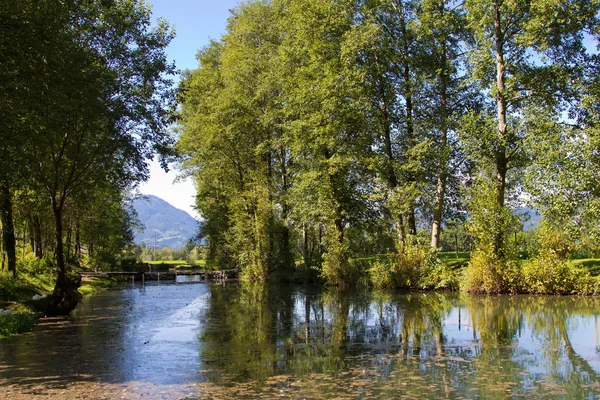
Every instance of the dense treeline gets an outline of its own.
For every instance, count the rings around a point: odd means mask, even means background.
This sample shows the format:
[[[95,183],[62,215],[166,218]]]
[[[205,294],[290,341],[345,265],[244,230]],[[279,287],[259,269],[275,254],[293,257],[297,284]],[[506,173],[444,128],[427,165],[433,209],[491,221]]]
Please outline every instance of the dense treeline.
[[[590,291],[591,279],[565,262],[574,249],[598,247],[598,131],[600,58],[597,52],[599,0],[466,1],[430,0],[275,0],[245,2],[232,12],[226,34],[199,52],[199,68],[186,74],[181,85],[180,151],[185,155],[184,165],[197,181],[197,206],[206,220],[203,234],[209,241],[208,263],[241,265],[246,278],[259,281],[302,274],[307,278],[322,277],[328,284],[348,286],[368,276],[374,284],[399,287],[443,286],[450,271],[435,257],[446,230],[456,230],[466,220],[474,248],[464,282],[466,290],[496,293],[520,291],[549,292]],[[512,234],[520,224],[514,210],[525,203],[539,210],[543,218],[537,237],[537,250],[526,263],[521,262]],[[360,261],[361,254],[392,253],[390,257],[373,262]]]
[[[166,156],[173,139],[166,133],[174,94],[169,76],[175,68],[166,61],[165,49],[174,34],[163,20],[153,28],[149,6],[140,0],[99,1],[0,0],[0,113],[2,120],[0,131],[0,209],[2,213],[2,243],[8,269],[16,273],[16,241],[20,241],[23,249],[31,249],[36,258],[47,257],[56,275],[56,285],[46,311],[50,313],[68,312],[77,302],[76,277],[71,274],[72,266],[86,261],[94,265],[113,262],[125,245],[132,240],[132,211],[127,206],[127,195],[134,185],[148,176],[147,159],[158,153]]]

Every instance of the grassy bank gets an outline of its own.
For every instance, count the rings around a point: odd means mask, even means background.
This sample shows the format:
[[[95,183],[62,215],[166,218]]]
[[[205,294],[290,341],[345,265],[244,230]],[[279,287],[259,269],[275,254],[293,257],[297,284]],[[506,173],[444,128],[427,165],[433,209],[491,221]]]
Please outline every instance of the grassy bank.
[[[197,260],[194,266],[188,264],[188,261],[184,260],[159,260],[155,261],[152,261],[148,262],[149,265],[154,266],[167,266],[172,267],[176,266],[189,267],[201,267],[205,265],[206,261],[204,260]]]
[[[584,258],[562,259],[558,257],[539,257],[514,260],[509,263],[490,267],[482,257],[481,252],[430,252],[418,247],[409,247],[404,255],[388,254],[379,254],[350,259],[349,267],[356,276],[365,277],[362,282],[377,287],[392,288],[400,290],[461,290],[473,293],[511,293],[567,295],[600,295],[600,258]]]
[[[99,278],[90,278],[90,279],[83,281],[79,289],[80,293],[85,296],[90,295],[97,294],[109,288],[113,287],[118,283],[111,279]]]
[[[0,330],[0,338],[4,338],[24,332],[30,331],[34,327],[35,321],[38,316],[32,306],[33,296],[47,294],[52,291],[54,284],[54,278],[50,275],[34,273],[30,268],[29,270],[21,270],[19,274],[15,277],[5,271],[0,271],[0,311]]]
[[[55,280],[50,259],[37,259],[32,255],[19,260],[17,267],[18,274],[15,278],[5,270],[0,271],[0,339],[32,330],[40,313],[35,310],[33,296],[41,296],[50,294],[54,288]],[[94,278],[83,282],[79,290],[82,295],[95,294],[116,284],[113,280]]]

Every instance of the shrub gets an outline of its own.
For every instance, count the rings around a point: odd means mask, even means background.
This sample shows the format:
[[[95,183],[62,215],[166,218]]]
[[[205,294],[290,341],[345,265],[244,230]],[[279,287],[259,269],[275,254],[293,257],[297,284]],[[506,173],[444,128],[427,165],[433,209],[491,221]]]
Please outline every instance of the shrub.
[[[377,288],[393,288],[392,270],[389,261],[374,260],[368,269],[368,273],[371,284]]]
[[[434,289],[442,289],[457,290],[459,287],[459,281],[457,276],[450,266],[442,262],[439,256],[439,250],[435,249],[430,249],[426,254],[424,262],[424,274],[419,285],[423,288]]]
[[[330,229],[326,232],[325,239],[328,245],[326,253],[323,255],[323,259],[321,275],[328,285],[340,287],[347,287],[355,285],[359,276],[359,271],[356,264],[352,265],[349,261],[349,251],[347,243],[343,240],[340,240],[341,235],[336,229]]]
[[[394,265],[394,286],[398,288],[420,288],[421,279],[424,275],[423,270],[425,258],[425,250],[416,244],[410,243],[406,243],[402,252],[400,252],[396,258]]]
[[[530,293],[535,294],[580,294],[587,295],[596,294],[598,289],[598,280],[591,277],[588,271],[574,266],[553,250],[544,250],[539,253],[537,257],[524,264],[523,271],[526,290]]]
[[[488,294],[515,293],[519,292],[522,286],[523,279],[519,264],[513,260],[501,261],[494,256],[490,248],[483,247],[477,250],[472,253],[468,267],[465,271],[462,283],[462,289],[470,293],[483,293]]]
[[[52,261],[50,257],[46,256],[41,258],[37,258],[33,253],[28,253],[22,258],[17,261],[17,272],[24,272],[33,275],[46,274],[50,274],[52,271],[54,266]]]
[[[407,243],[399,254],[392,256],[386,261],[379,260],[372,262],[368,269],[368,273],[371,283],[378,288],[390,288],[419,289],[424,288],[424,277],[428,275],[426,260],[426,254],[422,247],[417,244]]]
[[[20,333],[27,332],[32,330],[35,324],[35,318],[33,314],[29,313],[15,313],[13,314],[0,316],[0,339],[19,334]]]

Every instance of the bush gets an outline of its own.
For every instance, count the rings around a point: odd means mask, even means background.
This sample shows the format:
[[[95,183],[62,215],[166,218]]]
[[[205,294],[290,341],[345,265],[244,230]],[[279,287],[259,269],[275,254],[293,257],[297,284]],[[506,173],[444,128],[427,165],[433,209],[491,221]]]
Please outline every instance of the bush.
[[[197,247],[194,247],[189,253],[187,257],[187,263],[191,266],[195,266],[199,259],[199,251]]]
[[[574,266],[553,250],[545,250],[540,252],[536,258],[524,264],[523,271],[525,285],[527,292],[534,294],[581,294],[585,295],[596,294],[598,289],[598,281],[590,276],[588,271]]]
[[[524,264],[523,269],[525,288],[527,292],[538,294],[581,294],[588,295],[598,293],[599,284],[597,279],[592,278],[587,270],[576,267],[567,260],[575,248],[574,243],[568,238],[566,234],[550,224],[543,221],[536,233],[536,237],[539,247],[537,254],[534,258]]]
[[[389,261],[374,260],[368,269],[368,273],[371,284],[377,288],[393,288],[392,270]]]
[[[513,294],[518,292],[522,289],[523,279],[519,264],[514,260],[510,260],[502,262],[494,256],[490,248],[484,247],[473,252],[463,278],[462,285],[462,290],[472,293],[496,294],[509,293]]]
[[[404,246],[404,250],[400,253],[391,257],[386,261],[377,260],[372,262],[368,270],[369,277],[372,285],[378,288],[429,289],[449,288],[452,285],[451,270],[446,266],[442,264],[437,256],[437,251],[426,253],[424,249],[417,244],[408,243]]]
[[[52,261],[50,257],[46,256],[41,258],[37,258],[33,253],[28,253],[22,258],[17,261],[17,272],[23,272],[32,275],[46,274],[50,274],[53,270],[54,266]]]
[[[0,339],[19,334],[20,333],[27,332],[32,330],[35,324],[35,318],[33,314],[29,313],[14,313],[16,314],[4,315],[0,316]]]
[[[355,285],[359,277],[359,271],[356,264],[352,265],[349,261],[349,250],[346,242],[340,240],[341,234],[336,230],[332,228],[325,234],[325,240],[328,245],[327,250],[323,257],[321,276],[328,285],[340,287],[349,287]]]
[[[394,270],[394,286],[398,288],[420,288],[420,285],[424,272],[425,250],[416,244],[408,243],[404,245],[404,250],[398,254],[395,261]]]
[[[459,281],[457,275],[450,266],[442,262],[439,256],[439,250],[435,249],[431,249],[426,253],[426,257],[424,261],[424,274],[419,285],[423,288],[434,289],[440,289],[457,290],[459,287]]]

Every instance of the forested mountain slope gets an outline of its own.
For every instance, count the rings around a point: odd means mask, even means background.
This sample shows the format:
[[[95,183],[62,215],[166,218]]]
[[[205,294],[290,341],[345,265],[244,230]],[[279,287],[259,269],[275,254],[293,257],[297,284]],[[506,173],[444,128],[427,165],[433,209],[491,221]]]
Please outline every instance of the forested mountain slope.
[[[162,248],[169,247],[175,249],[182,248],[187,240],[195,236],[198,230],[198,222],[186,212],[176,208],[167,202],[155,196],[149,195],[136,200],[132,203],[145,230],[136,232],[135,239],[135,243],[140,244],[144,241],[148,247],[153,247],[156,238],[156,248]]]

